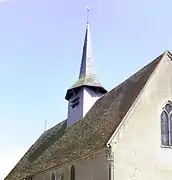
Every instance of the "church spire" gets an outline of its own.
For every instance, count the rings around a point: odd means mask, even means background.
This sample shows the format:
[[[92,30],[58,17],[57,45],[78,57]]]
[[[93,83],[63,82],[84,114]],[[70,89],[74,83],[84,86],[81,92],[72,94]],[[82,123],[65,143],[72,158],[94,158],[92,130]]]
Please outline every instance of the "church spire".
[[[106,93],[107,92],[99,82],[96,76],[94,66],[93,60],[92,49],[90,33],[90,28],[88,16],[89,9],[87,7],[87,20],[85,36],[83,47],[81,63],[80,68],[79,77],[78,79],[70,89],[69,88],[66,94],[65,99],[69,100],[69,99],[74,92],[79,88],[84,86],[91,87],[102,93]]]
[[[87,16],[86,14],[87,20],[86,31],[85,36],[83,48],[81,64],[80,68],[79,79],[82,78],[86,77],[90,77],[95,78],[95,73],[93,60],[92,49],[90,33],[89,18],[89,9],[88,7],[86,8],[87,12]]]
[[[93,62],[92,49],[91,45],[90,30],[88,19],[88,13],[89,9],[87,7],[87,23],[84,42],[83,46],[81,62],[80,70],[78,79],[77,80],[73,86],[69,89],[68,89],[66,94],[65,99],[68,100],[68,111],[67,126],[68,126],[74,123],[83,118],[90,109],[98,99],[104,95],[107,92],[105,88],[101,85],[96,77]]]
[[[85,36],[84,44],[83,48],[82,57],[80,69],[79,78],[94,77],[95,77],[95,73],[93,61],[92,51],[91,40],[90,33],[90,29],[88,21],[87,20],[87,24]]]

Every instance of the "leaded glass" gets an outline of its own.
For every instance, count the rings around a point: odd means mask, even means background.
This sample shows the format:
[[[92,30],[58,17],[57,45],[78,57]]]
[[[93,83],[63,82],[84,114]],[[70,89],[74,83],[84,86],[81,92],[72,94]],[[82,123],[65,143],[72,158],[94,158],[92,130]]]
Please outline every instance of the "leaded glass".
[[[169,103],[165,105],[165,109],[169,114],[172,110],[172,107]]]
[[[169,123],[169,137],[170,135],[169,142],[170,146],[172,146],[172,114],[170,114]]]
[[[168,116],[166,112],[164,110],[161,115],[161,139],[162,145],[168,146],[169,144],[169,129],[168,126],[169,128],[168,123]]]

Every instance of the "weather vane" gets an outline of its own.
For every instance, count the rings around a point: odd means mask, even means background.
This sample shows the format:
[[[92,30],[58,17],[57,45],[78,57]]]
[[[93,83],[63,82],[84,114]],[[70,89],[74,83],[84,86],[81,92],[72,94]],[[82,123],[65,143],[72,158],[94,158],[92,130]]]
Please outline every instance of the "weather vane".
[[[87,5],[86,9],[87,21],[87,25],[89,22],[89,17],[88,19],[89,12],[90,10],[88,6]]]

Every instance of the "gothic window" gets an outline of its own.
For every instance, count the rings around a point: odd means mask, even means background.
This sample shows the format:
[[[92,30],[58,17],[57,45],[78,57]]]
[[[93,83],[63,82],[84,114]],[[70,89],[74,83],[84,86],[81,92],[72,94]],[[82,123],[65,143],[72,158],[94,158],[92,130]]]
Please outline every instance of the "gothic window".
[[[53,172],[51,176],[51,180],[56,180],[56,176],[54,172]]]
[[[75,180],[75,167],[72,165],[70,173],[70,180]]]
[[[172,106],[171,102],[168,102],[163,109],[162,113],[161,114],[161,144],[165,146],[172,146]]]
[[[170,114],[169,119],[169,136],[170,136],[169,138],[170,142],[169,140],[169,145],[172,146],[172,114]]]
[[[163,111],[161,115],[161,137],[162,145],[164,145],[168,146],[169,144],[169,137],[168,122],[168,113],[167,115],[166,111]]]

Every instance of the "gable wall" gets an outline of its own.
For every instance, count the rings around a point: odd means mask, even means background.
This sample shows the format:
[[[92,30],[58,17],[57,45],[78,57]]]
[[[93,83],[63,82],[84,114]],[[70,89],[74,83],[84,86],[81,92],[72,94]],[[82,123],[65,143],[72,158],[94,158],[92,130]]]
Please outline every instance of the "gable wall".
[[[56,176],[56,180],[58,180],[60,175],[62,175],[64,176],[64,180],[70,180],[70,169],[73,164],[75,167],[75,180],[103,180],[107,179],[108,175],[108,170],[107,161],[105,157],[105,153],[104,150],[97,154],[80,159],[69,163],[57,168],[46,171],[35,176],[34,176],[32,180],[50,180],[51,174],[53,172],[55,172]]]
[[[113,180],[172,180],[172,149],[161,148],[161,140],[160,117],[162,107],[167,100],[172,100],[172,60],[171,62],[168,56],[166,59],[163,59],[158,66],[149,82],[147,84],[140,97],[137,101],[133,106],[130,111],[117,130],[112,139],[111,145],[112,147],[114,158],[114,165],[112,173],[114,177]]]

